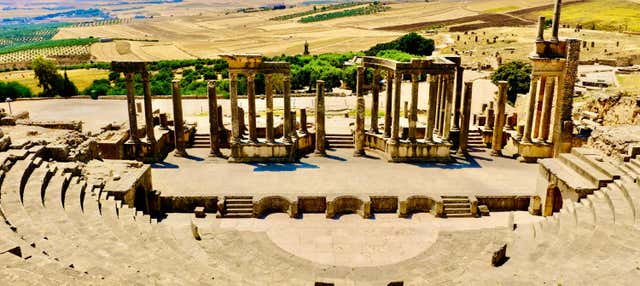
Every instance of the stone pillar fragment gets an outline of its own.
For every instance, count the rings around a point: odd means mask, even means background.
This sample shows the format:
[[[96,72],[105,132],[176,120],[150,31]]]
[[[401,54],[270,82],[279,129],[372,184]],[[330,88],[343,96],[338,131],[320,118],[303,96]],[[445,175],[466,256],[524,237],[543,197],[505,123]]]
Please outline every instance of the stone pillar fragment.
[[[441,127],[441,106],[442,102],[443,80],[443,75],[438,75],[437,78],[437,84],[436,103],[435,110],[436,112],[434,133],[439,137],[440,137]]]
[[[354,152],[354,156],[361,156],[365,155],[364,144],[364,132],[365,112],[364,91],[365,69],[362,65],[357,68],[357,78],[356,87],[357,103],[356,120],[354,136],[355,148]]]
[[[316,141],[314,154],[322,156],[326,155],[325,136],[325,114],[324,91],[324,81],[320,80],[317,80],[316,85],[316,116],[315,120],[316,130]]]
[[[175,151],[174,155],[178,157],[184,157],[188,156],[185,147],[185,141],[184,124],[183,115],[181,94],[180,89],[180,80],[173,80],[172,83],[173,93],[172,93],[174,125],[175,147]]]
[[[230,105],[232,121],[232,129],[230,143],[233,144],[240,144],[241,136],[240,123],[241,125],[238,107],[237,82],[237,74],[233,73],[229,73],[229,85]]]
[[[392,71],[388,70],[386,73],[386,102],[385,106],[384,129],[384,138],[391,138],[392,117],[393,95],[393,81],[394,75]]]
[[[267,143],[274,143],[275,134],[274,133],[274,129],[273,106],[273,96],[272,75],[267,73],[265,76],[265,86],[266,108],[266,139]]]
[[[438,75],[429,74],[428,77],[429,84],[428,103],[428,107],[427,124],[425,132],[425,142],[433,142],[433,137],[436,120],[436,110],[438,87]]]
[[[306,110],[307,109],[303,108],[299,110],[300,114],[300,133],[303,134],[303,135],[308,133],[307,126],[307,115]]]
[[[373,71],[372,94],[371,117],[370,127],[370,131],[374,134],[378,133],[378,121],[379,99],[379,89],[380,73],[377,69]]]
[[[458,154],[462,154],[467,153],[468,143],[468,139],[470,127],[471,105],[472,96],[473,82],[469,81],[464,83],[464,98],[462,103],[461,120],[459,145]]]
[[[561,0],[556,0],[554,7],[554,16],[552,24],[552,35],[551,42],[555,43],[559,42],[558,34],[559,30],[559,25],[561,9]]]
[[[539,17],[537,35],[536,42],[544,42],[544,35],[545,23],[546,19],[543,15]]]
[[[580,52],[580,40],[576,39],[567,39],[567,59],[565,68],[565,72],[558,81],[558,89],[561,94],[556,101],[556,114],[554,122],[554,134],[553,139],[554,149],[553,156],[557,157],[562,153],[570,152],[572,141],[573,124],[572,117],[573,98],[575,91],[575,84],[577,80],[577,71]]]
[[[539,87],[536,101],[535,114],[532,133],[532,139],[538,138],[539,136],[539,132],[541,120],[543,105],[542,107],[545,93],[545,89],[547,78],[547,76],[541,76],[540,82],[539,83]]]
[[[412,85],[411,94],[411,104],[409,116],[409,129],[408,136],[410,142],[415,143],[416,141],[417,117],[418,99],[419,86],[418,83],[418,74],[412,74],[411,81]]]
[[[248,121],[249,125],[248,129],[249,133],[249,142],[254,144],[258,142],[257,135],[256,120],[255,83],[255,74],[249,73],[251,74],[247,74],[247,89],[248,111]]]
[[[505,123],[506,118],[505,113],[507,92],[508,88],[508,81],[500,81],[498,84],[499,87],[497,103],[497,111],[495,117],[495,122],[493,130],[492,139],[492,150],[491,155],[496,156],[501,156],[502,143],[503,139],[503,130]]]
[[[524,143],[531,143],[531,139],[533,124],[533,118],[535,111],[535,106],[537,90],[538,80],[539,80],[538,76],[533,76],[531,82],[528,105],[526,116],[525,126],[522,141]]]
[[[149,75],[147,71],[143,71],[141,75],[143,83],[144,103],[145,120],[146,136],[146,140],[149,145],[152,152],[152,156],[155,156],[156,148],[156,142],[154,130],[154,125],[152,105],[152,99],[149,79]]]
[[[137,136],[137,123],[136,112],[134,88],[133,73],[127,72],[125,75],[125,81],[127,96],[128,113],[129,125],[129,138],[127,143],[132,144],[136,144],[140,142]]]
[[[551,127],[550,124],[554,94],[555,78],[551,77],[547,79],[545,87],[545,92],[542,111],[542,117],[539,130],[539,138],[541,142],[549,142],[550,140],[549,136]]]
[[[286,76],[283,80],[284,86],[283,102],[284,108],[284,114],[283,143],[292,143],[291,138],[291,133],[294,128],[291,124],[291,115],[290,110],[291,112],[290,89],[290,77]]]
[[[218,157],[222,156],[219,147],[219,142],[220,138],[219,131],[219,119],[217,99],[216,88],[216,82],[211,79],[208,83],[208,105],[209,115],[210,147],[210,156]]]

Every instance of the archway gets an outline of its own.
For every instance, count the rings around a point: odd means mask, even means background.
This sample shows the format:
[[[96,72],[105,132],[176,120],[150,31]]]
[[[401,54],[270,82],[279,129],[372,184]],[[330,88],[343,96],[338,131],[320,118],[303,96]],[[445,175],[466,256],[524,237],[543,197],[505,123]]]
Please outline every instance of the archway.
[[[546,195],[545,206],[543,216],[551,216],[554,212],[559,212],[563,205],[563,201],[561,192],[559,188],[554,184],[550,184],[547,188]]]

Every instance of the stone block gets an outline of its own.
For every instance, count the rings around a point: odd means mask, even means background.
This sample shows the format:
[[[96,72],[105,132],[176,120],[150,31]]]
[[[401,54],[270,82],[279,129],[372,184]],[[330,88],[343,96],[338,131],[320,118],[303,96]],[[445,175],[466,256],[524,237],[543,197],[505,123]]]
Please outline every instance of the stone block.
[[[199,233],[199,229],[197,225],[192,221],[191,220],[190,229],[191,227],[191,232],[195,240],[201,240],[201,237]]]
[[[16,121],[14,117],[10,116],[5,116],[7,117],[0,118],[0,125],[5,126],[14,126],[16,125],[15,121]]]
[[[196,218],[204,218],[206,216],[205,209],[203,206],[199,206],[194,209],[194,214]]]
[[[507,244],[503,244],[498,250],[493,253],[491,261],[492,265],[492,266],[497,267],[503,265],[507,258],[506,255]]]
[[[489,208],[485,205],[482,205],[478,206],[478,209],[480,216],[489,216],[490,214]]]

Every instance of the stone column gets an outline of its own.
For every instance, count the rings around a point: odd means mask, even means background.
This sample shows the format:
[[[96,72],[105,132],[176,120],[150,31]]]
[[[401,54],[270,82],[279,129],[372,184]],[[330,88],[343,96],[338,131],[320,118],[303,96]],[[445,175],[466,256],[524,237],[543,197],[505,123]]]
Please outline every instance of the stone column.
[[[213,79],[208,82],[208,106],[209,114],[210,148],[210,156],[217,157],[222,155],[219,148],[219,125],[218,118],[219,120],[216,87],[216,83]]]
[[[419,75],[415,73],[411,75],[412,90],[411,88],[411,104],[409,118],[409,129],[408,136],[410,142],[415,143],[416,141],[417,116],[418,99],[419,85],[418,79]]]
[[[494,101],[490,101],[485,111],[486,115],[485,122],[483,129],[483,131],[491,132],[493,128],[493,125],[495,121],[494,105]]]
[[[241,139],[240,120],[238,109],[237,80],[237,74],[233,73],[229,73],[229,84],[230,104],[232,120],[232,129],[230,143],[233,144],[239,144]]]
[[[302,108],[299,110],[300,114],[300,131],[303,135],[308,133],[307,126],[307,118],[306,109],[304,108]]]
[[[294,128],[291,124],[291,115],[290,86],[290,76],[285,76],[283,80],[284,86],[283,102],[284,108],[284,122],[283,137],[284,135],[283,142],[286,143],[292,143],[291,138],[291,133]]]
[[[444,124],[445,120],[444,116],[446,103],[446,96],[448,79],[448,75],[444,74],[441,77],[440,93],[439,115],[439,121],[438,132],[440,137],[443,138],[444,136]]]
[[[539,132],[541,120],[542,112],[543,98],[544,100],[546,82],[547,80],[547,76],[541,76],[541,79],[540,79],[536,102],[534,122],[532,126],[533,127],[532,134],[532,139],[540,137],[539,136]]]
[[[267,73],[265,76],[265,86],[266,108],[266,139],[267,143],[274,143],[274,137],[275,139],[274,130],[273,106],[273,96],[272,75]]]
[[[316,116],[315,120],[316,128],[316,135],[315,154],[322,156],[326,155],[325,136],[325,115],[324,92],[324,81],[320,80],[317,80],[316,85]]]
[[[544,16],[540,16],[539,19],[538,24],[538,28],[536,42],[544,42],[544,31],[546,18]]]
[[[531,82],[527,112],[526,117],[525,127],[522,140],[523,143],[531,143],[531,137],[533,121],[533,117],[535,110],[535,103],[537,91],[538,80],[539,80],[538,76],[533,76]]]
[[[365,111],[364,92],[365,70],[364,66],[357,66],[357,78],[356,87],[357,103],[356,122],[355,126],[354,139],[355,145],[354,156],[361,156],[365,155],[364,146],[364,133]]]
[[[394,79],[394,101],[393,108],[394,106],[393,117],[392,135],[391,139],[390,144],[396,144],[399,142],[400,124],[400,114],[401,92],[402,74],[397,72],[396,73]]]
[[[149,79],[149,75],[147,71],[143,71],[141,75],[143,83],[144,103],[145,120],[146,134],[146,142],[150,145],[151,149],[154,154],[151,156],[155,156],[156,149],[156,142],[154,130],[154,125],[152,105],[152,99]]]
[[[567,39],[567,58],[565,72],[558,80],[558,89],[563,93],[558,98],[556,106],[556,115],[554,123],[554,134],[553,138],[554,150],[553,156],[557,157],[562,153],[569,152],[572,144],[573,128],[572,114],[573,98],[575,90],[575,84],[577,80],[577,71],[580,52],[580,40],[576,39]]]
[[[140,142],[137,136],[137,123],[136,112],[134,88],[133,73],[127,72],[125,75],[125,80],[127,96],[127,100],[129,123],[129,138],[127,143],[132,144],[136,144]]]
[[[296,115],[296,111],[295,110],[291,110],[290,113],[290,125],[292,130],[290,136],[293,138],[298,138],[297,131],[297,124]]]
[[[175,147],[175,151],[174,155],[178,157],[184,157],[188,156],[185,147],[185,143],[184,124],[182,106],[180,87],[180,80],[173,80],[172,83],[173,93],[172,93],[174,125]]]
[[[468,138],[470,127],[471,106],[472,96],[473,82],[469,81],[464,83],[464,97],[462,105],[460,133],[459,145],[458,154],[463,154],[467,152],[468,144]]]
[[[255,99],[256,101],[255,94],[255,74],[250,73],[246,75],[247,79],[247,90],[248,110],[249,128],[248,126],[249,136],[249,142],[254,144],[258,142],[257,136],[256,123],[256,104]]]
[[[454,88],[454,81],[453,83],[454,78],[453,74],[448,74],[447,77],[445,93],[444,117],[443,128],[443,140],[449,140],[450,136],[451,123],[452,119],[452,104]]]
[[[390,138],[391,136],[392,117],[393,95],[393,80],[394,76],[392,70],[386,70],[386,102],[385,107],[384,130],[384,138]]]
[[[503,139],[503,130],[505,123],[506,118],[505,115],[505,109],[507,93],[508,85],[508,81],[499,81],[498,85],[499,89],[497,103],[497,111],[495,117],[495,122],[493,130],[492,143],[492,150],[491,155],[496,156],[501,156],[502,143]]]
[[[460,112],[462,96],[463,80],[463,76],[464,68],[460,66],[456,68],[455,91],[455,103],[454,108],[453,125],[451,129],[454,131],[460,130],[459,124],[460,126]]]
[[[553,103],[555,80],[556,79],[550,76],[547,80],[545,87],[545,92],[543,104],[542,117],[538,134],[539,134],[539,138],[541,142],[549,142],[549,132],[551,127],[550,124],[551,115]]]
[[[437,87],[436,98],[435,113],[436,111],[435,120],[435,127],[434,132],[436,136],[440,137],[441,125],[441,114],[440,110],[442,98],[442,92],[443,74],[442,76],[441,74],[437,76]]]
[[[561,0],[556,0],[554,7],[554,16],[552,24],[552,35],[551,42],[557,43],[559,40],[558,38],[559,24],[561,9]]]
[[[428,77],[429,84],[428,105],[428,113],[427,124],[425,132],[425,142],[433,142],[433,135],[435,126],[436,114],[436,110],[438,87],[438,75],[429,74]]]
[[[371,118],[370,127],[370,131],[374,134],[378,133],[378,121],[379,99],[379,89],[380,73],[378,69],[375,69],[373,73],[372,92]]]

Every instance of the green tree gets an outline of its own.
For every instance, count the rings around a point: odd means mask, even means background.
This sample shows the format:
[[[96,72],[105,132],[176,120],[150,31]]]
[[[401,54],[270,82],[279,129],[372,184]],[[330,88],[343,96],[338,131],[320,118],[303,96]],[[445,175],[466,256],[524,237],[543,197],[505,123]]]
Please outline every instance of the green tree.
[[[375,56],[380,52],[384,50],[396,50],[414,55],[425,56],[430,56],[435,49],[435,45],[433,40],[425,38],[414,32],[412,32],[390,42],[378,44],[365,51],[365,54],[369,56]]]
[[[7,98],[16,99],[14,98],[31,97],[32,95],[31,90],[27,87],[17,82],[14,81],[10,82],[0,82],[0,101],[4,102]]]
[[[58,94],[65,97],[77,96],[78,94],[78,89],[74,83],[69,80],[66,70],[64,73],[64,78],[63,78],[61,83],[61,87],[59,90]]]
[[[519,93],[526,93],[529,91],[532,68],[530,64],[520,61],[514,61],[501,65],[491,76],[492,82],[497,85],[499,81],[507,81],[509,86],[507,94],[509,102],[514,103]]]
[[[38,86],[43,89],[41,96],[49,97],[54,96],[58,93],[57,89],[62,81],[61,77],[58,73],[56,65],[53,61],[47,60],[41,57],[38,57],[32,61],[31,66],[34,71],[35,77],[38,81]]]

